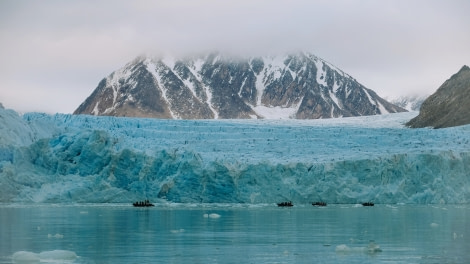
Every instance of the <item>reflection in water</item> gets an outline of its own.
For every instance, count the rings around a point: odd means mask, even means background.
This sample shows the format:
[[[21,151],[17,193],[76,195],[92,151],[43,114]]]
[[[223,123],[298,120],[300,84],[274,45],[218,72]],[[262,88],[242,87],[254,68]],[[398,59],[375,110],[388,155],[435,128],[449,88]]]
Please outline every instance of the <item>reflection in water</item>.
[[[57,262],[80,263],[153,263],[157,262],[203,263],[261,263],[354,263],[469,263],[470,233],[466,225],[470,219],[470,206],[393,206],[377,205],[369,208],[350,205],[329,205],[325,207],[297,206],[290,208],[279,208],[275,205],[253,206],[231,205],[170,205],[147,208],[136,208],[126,205],[53,206],[49,205],[20,206],[16,205],[2,205],[0,209],[0,263],[20,263],[26,259],[32,263]]]

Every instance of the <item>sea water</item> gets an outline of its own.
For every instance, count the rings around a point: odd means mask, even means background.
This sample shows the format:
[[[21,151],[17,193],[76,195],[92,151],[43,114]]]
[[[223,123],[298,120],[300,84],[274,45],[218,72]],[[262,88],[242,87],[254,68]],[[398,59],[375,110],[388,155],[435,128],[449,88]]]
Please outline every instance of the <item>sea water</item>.
[[[325,207],[315,207],[307,204],[286,208],[280,208],[273,204],[256,205],[230,204],[164,204],[149,208],[136,208],[126,204],[52,205],[48,204],[34,205],[0,204],[0,263],[470,263],[470,205],[376,205],[370,208],[357,205],[329,205]]]

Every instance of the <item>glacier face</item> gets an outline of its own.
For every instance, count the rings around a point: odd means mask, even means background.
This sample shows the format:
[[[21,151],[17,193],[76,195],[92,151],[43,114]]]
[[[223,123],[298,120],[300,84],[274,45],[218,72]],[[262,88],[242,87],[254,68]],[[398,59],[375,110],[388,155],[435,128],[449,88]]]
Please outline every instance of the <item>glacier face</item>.
[[[470,125],[439,130],[406,128],[402,125],[417,113],[406,113],[365,117],[322,120],[197,120],[169,120],[41,114],[31,113],[21,116],[10,110],[0,109],[0,127],[1,131],[0,152],[0,202],[128,202],[144,199],[166,202],[271,203],[288,200],[298,203],[325,201],[329,203],[357,203],[368,201],[379,203],[467,203],[470,199]]]

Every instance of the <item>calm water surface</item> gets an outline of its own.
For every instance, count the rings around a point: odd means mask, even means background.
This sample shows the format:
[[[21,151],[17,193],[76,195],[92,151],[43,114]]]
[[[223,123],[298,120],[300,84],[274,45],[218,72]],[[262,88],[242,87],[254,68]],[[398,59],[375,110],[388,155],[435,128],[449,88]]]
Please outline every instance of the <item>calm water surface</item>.
[[[299,263],[470,263],[470,206],[446,205],[435,206],[383,205],[364,207],[353,205],[331,205],[319,208],[307,205],[290,208],[279,208],[273,205],[254,206],[242,205],[163,205],[150,208],[134,208],[128,205],[30,205],[2,204],[0,208],[0,263]],[[67,259],[55,250],[65,250],[76,254],[77,258]],[[33,254],[34,258],[27,262],[25,258],[26,254]],[[42,252],[56,252],[51,256],[38,255]],[[377,250],[367,250],[371,242]]]

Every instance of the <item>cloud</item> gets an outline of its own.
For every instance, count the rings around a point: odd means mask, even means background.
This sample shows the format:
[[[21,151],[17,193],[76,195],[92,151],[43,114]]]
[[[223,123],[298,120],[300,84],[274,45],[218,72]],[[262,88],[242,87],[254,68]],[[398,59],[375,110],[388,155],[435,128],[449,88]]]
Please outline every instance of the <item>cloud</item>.
[[[470,63],[470,34],[469,1],[463,0],[442,1],[426,0],[407,1],[403,0],[387,1],[360,0],[318,1],[299,0],[295,1],[268,0],[248,1],[184,0],[138,1],[19,1],[5,0],[0,2],[0,35],[2,43],[0,69],[0,102],[16,90],[27,91],[40,89],[36,102],[29,102],[30,108],[26,107],[18,110],[41,110],[48,106],[57,105],[57,112],[72,112],[91,92],[102,78],[142,53],[184,55],[217,50],[238,55],[259,55],[283,53],[300,50],[310,51],[344,70],[368,87],[377,91],[379,95],[391,96],[417,90],[431,93],[446,79],[463,65]],[[21,104],[21,96],[17,96],[7,101],[3,105],[14,107]]]

